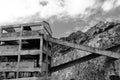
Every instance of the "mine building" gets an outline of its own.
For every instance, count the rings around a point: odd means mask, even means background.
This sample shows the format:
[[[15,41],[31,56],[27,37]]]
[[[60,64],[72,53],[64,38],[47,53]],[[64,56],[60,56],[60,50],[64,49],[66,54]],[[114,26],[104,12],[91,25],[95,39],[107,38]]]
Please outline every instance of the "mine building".
[[[38,22],[22,24],[4,25],[0,26],[0,80],[40,80],[39,78],[43,76],[48,75],[48,68],[50,67],[51,61],[51,54],[50,47],[51,49],[51,44],[46,42],[43,37],[44,35],[51,36],[52,36],[52,32],[48,23],[44,21],[42,22]]]
[[[20,24],[4,25],[0,26],[0,80],[52,80],[51,78],[51,74],[54,72],[67,68],[76,64],[79,64],[86,61],[102,56],[107,56],[110,60],[114,61],[120,59],[120,54],[117,52],[110,51],[102,49],[92,47],[78,44],[66,41],[52,37],[52,31],[49,25],[46,21],[44,21],[40,22],[28,23]],[[84,56],[74,60],[68,61],[68,62],[53,66],[53,65],[51,66],[53,54],[52,49],[56,44],[60,46],[60,45],[69,47],[75,49],[81,50],[84,51],[89,52],[91,53]],[[110,78],[112,80],[119,80],[119,76],[113,75],[111,75]],[[60,51],[58,50],[57,52],[64,51],[66,51],[61,49]],[[113,45],[111,46],[108,47],[116,47]]]

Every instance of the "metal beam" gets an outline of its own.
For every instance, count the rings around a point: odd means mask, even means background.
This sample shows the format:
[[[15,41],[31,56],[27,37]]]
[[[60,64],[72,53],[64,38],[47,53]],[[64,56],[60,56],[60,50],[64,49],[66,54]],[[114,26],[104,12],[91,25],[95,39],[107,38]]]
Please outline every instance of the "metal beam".
[[[93,54],[95,53],[91,54],[88,55],[75,60],[73,60],[69,62],[63,63],[65,64],[61,64],[57,66],[55,66],[50,68],[50,73],[55,72],[59,70],[60,70],[76,65],[74,64],[79,64],[83,62],[87,61],[100,56],[99,54]]]
[[[108,51],[100,49],[87,46],[75,44],[76,43],[72,43],[65,41],[54,38],[46,36],[44,36],[44,39],[51,42],[63,45],[71,47],[77,49],[89,52],[94,53],[101,55],[104,55],[110,57],[119,59],[120,57],[120,53],[112,52],[113,51]]]
[[[76,59],[72,61],[64,63],[65,64],[61,64],[57,66],[55,66],[50,68],[50,71],[53,72],[67,68],[75,65],[75,64],[79,64],[88,60],[102,56],[103,55],[94,54],[96,53],[92,54],[93,53],[86,55],[88,56],[81,57],[78,59]],[[107,63],[107,65],[115,61],[116,59],[117,61],[117,58],[107,57],[106,65]],[[119,46],[119,45],[114,46],[112,45],[113,46],[109,46],[104,49],[109,50],[110,50],[115,48]],[[61,68],[61,66],[62,66],[62,67]]]

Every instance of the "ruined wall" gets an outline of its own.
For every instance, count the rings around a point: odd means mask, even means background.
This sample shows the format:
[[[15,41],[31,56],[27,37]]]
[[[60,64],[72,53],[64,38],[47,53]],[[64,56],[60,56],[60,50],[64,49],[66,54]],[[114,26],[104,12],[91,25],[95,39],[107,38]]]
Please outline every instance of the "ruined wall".
[[[65,69],[60,71],[58,71],[52,74],[52,80],[110,80],[110,75],[116,75],[120,76],[120,60],[116,60],[105,56],[100,56],[100,57],[93,59],[83,63],[79,64],[76,65]],[[110,50],[116,52],[120,52],[120,45],[119,47],[120,39],[120,22],[118,21],[107,22],[103,22],[101,21],[90,29],[85,33],[83,33],[80,31],[73,33],[67,37],[62,38],[60,39],[65,40],[67,41],[84,45],[86,45],[102,49],[105,49]],[[70,48],[70,49],[68,49],[69,47],[62,46],[58,45],[55,45],[57,51],[63,48],[66,49],[66,50],[63,51],[59,53],[58,53],[53,50],[56,53],[53,55],[57,55],[58,56],[54,56],[53,61],[53,65],[58,65],[62,63],[64,63],[73,60],[77,58],[79,58],[88,54],[91,54],[88,52],[82,51]],[[62,52],[68,50],[66,55],[66,53],[63,54]],[[114,47],[115,46],[117,47]]]

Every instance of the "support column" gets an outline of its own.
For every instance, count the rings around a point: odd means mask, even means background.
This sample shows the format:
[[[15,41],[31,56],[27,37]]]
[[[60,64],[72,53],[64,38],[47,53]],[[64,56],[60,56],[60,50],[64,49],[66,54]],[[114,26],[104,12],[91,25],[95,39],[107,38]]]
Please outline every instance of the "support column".
[[[19,39],[19,46],[18,53],[18,57],[17,70],[17,79],[19,76],[19,70],[20,60],[21,56],[20,58],[21,54],[20,56],[21,52],[22,43],[22,39]],[[20,38],[22,35],[23,26],[21,26]]]
[[[2,35],[2,27],[0,27],[0,39]],[[0,42],[0,46],[2,44],[1,40]]]
[[[2,27],[0,27],[0,38],[2,35]]]
[[[20,62],[20,58],[21,54],[20,56],[21,52],[21,45],[22,41],[21,43],[22,40],[19,40],[19,48],[18,53],[18,57],[17,70],[17,79],[19,76],[19,68]]]
[[[40,51],[39,58],[39,62],[40,68],[42,66],[42,62],[43,56],[42,58],[43,54],[43,36],[41,36],[40,39]]]

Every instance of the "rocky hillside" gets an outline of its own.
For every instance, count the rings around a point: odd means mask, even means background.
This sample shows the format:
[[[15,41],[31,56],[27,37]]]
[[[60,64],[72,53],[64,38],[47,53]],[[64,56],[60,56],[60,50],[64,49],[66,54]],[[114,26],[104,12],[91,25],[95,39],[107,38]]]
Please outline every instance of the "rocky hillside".
[[[104,56],[101,56],[96,58],[73,66],[60,71],[54,72],[52,75],[52,80],[112,80],[110,79],[112,75],[120,76],[120,60],[118,60],[108,57]],[[86,32],[84,33],[80,31],[75,32],[71,34],[67,37],[63,37],[60,39],[70,42],[85,45],[102,49],[110,50],[116,52],[120,52],[120,22],[118,21],[105,22],[101,21]],[[54,66],[70,61],[84,56],[91,53],[87,52],[79,50],[78,50],[68,47],[55,44],[54,43],[53,50],[54,54],[53,63],[52,62],[53,66]],[[114,78],[113,80],[115,80]]]

